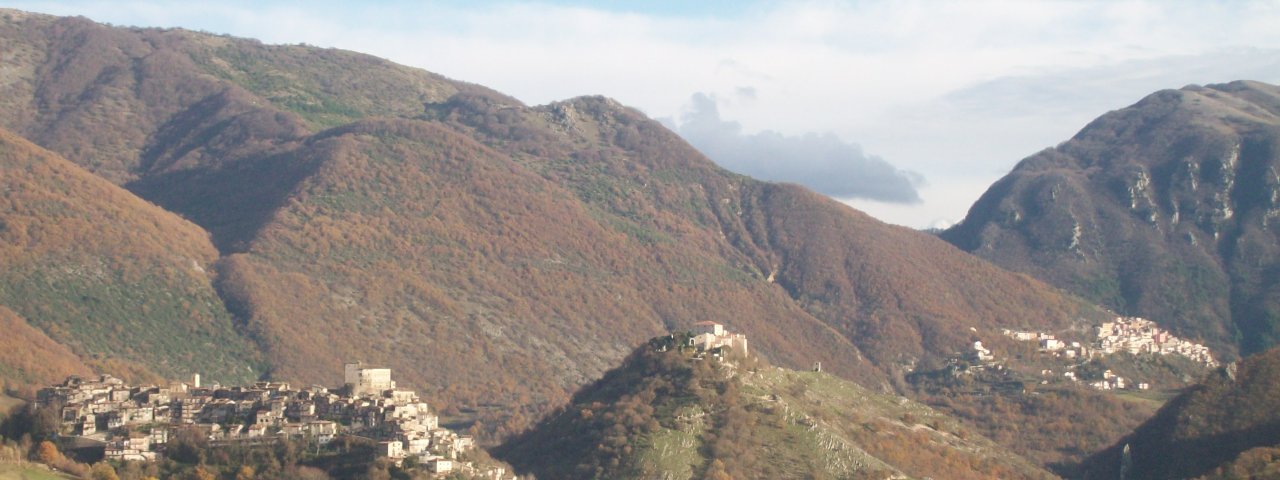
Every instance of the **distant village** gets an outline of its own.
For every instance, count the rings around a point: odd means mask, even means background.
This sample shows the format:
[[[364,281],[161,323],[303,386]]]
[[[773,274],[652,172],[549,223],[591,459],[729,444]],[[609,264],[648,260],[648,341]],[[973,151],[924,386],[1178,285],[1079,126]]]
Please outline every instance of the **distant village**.
[[[191,382],[160,386],[132,386],[107,374],[89,380],[72,375],[61,384],[39,390],[36,406],[60,408],[63,434],[103,444],[107,460],[154,461],[160,457],[171,432],[179,428],[195,428],[215,446],[239,442],[258,443],[280,438],[301,439],[323,446],[342,434],[362,437],[377,441],[377,454],[398,464],[411,457],[429,472],[442,475],[458,472],[494,480],[512,478],[502,467],[492,467],[482,470],[471,463],[460,460],[461,455],[475,447],[473,439],[439,426],[438,418],[414,391],[397,388],[388,368],[371,368],[355,362],[344,365],[344,387],[334,390],[318,386],[296,389],[286,383],[258,382],[248,387],[203,387],[197,374]]]
[[[1043,332],[1003,329],[1003,335],[1019,341],[1038,342],[1040,352],[1068,359],[1090,359],[1118,353],[1169,355],[1178,355],[1212,368],[1218,366],[1208,347],[1188,340],[1181,339],[1160,328],[1152,321],[1137,317],[1116,317],[1113,321],[1105,322],[1093,327],[1094,341],[1087,345],[1077,341],[1067,341],[1056,338],[1054,334]],[[1102,374],[1102,378],[1089,381],[1087,385],[1100,390],[1134,389],[1145,390],[1152,388],[1148,382],[1131,382],[1107,369]],[[993,361],[995,356],[979,341],[975,341],[971,355],[974,360],[985,362]],[[1069,369],[1061,374],[1062,378],[1071,381],[1085,381],[1077,377],[1076,372]],[[1048,376],[1055,372],[1044,370],[1042,374]]]

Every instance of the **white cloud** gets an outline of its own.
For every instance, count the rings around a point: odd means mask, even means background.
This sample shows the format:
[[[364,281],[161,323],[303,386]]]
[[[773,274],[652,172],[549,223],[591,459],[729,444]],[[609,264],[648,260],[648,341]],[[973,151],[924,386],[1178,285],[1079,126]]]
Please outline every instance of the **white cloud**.
[[[717,163],[730,170],[764,180],[798,183],[833,197],[866,199],[898,204],[921,203],[916,187],[924,183],[922,175],[896,168],[881,158],[866,154],[859,145],[844,141],[832,133],[791,136],[768,130],[752,134],[743,133],[740,124],[721,119],[715,97],[700,93],[692,97],[688,110],[682,115],[679,123],[665,118],[664,123]]]
[[[861,129],[856,137],[861,144],[893,161],[898,167],[922,171],[930,178],[930,186],[921,190],[923,208],[908,209],[853,202],[854,206],[895,222],[922,228],[941,221],[958,222],[981,193],[1019,160],[1070,138],[1093,119],[1109,111],[1125,107],[1160,89],[1177,88],[1190,84],[1222,83],[1243,78],[1280,84],[1280,49],[1228,48],[1201,54],[1133,60],[1086,68],[1074,68],[998,78],[958,90],[926,102],[906,105],[881,115],[882,123]]]

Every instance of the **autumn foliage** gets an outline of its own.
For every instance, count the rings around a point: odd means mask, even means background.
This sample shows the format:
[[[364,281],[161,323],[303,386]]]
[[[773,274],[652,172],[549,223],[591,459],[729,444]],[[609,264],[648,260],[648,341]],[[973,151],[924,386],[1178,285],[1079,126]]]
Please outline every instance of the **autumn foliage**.
[[[569,399],[570,392],[600,376],[646,339],[705,320],[719,321],[751,337],[753,350],[777,365],[805,368],[820,360],[828,371],[878,389],[902,388],[901,373],[912,364],[938,361],[966,345],[971,334],[994,336],[998,327],[1066,327],[1089,321],[1103,312],[1023,275],[1008,273],[921,232],[889,225],[797,186],[768,184],[722,170],[658,123],[607,98],[583,97],[533,108],[496,92],[356,53],[302,46],[277,46],[180,30],[128,29],[6,10],[0,12],[0,35],[12,48],[16,82],[0,83],[0,124],[14,132],[7,161],[2,264],[13,278],[0,278],[0,302],[95,369],[171,379],[195,371],[234,380],[261,376],[295,382],[334,385],[345,361],[360,360],[392,367],[400,384],[417,390],[449,417],[479,420],[472,428],[486,441],[510,436]],[[17,134],[55,153],[41,152]]]
[[[1280,349],[1274,348],[1226,367],[1167,403],[1158,413],[1112,446],[1091,456],[1086,463],[1088,478],[1111,478],[1120,470],[1125,444],[1131,448],[1129,478],[1189,478],[1202,475],[1225,474],[1233,470],[1262,470],[1273,452],[1267,447],[1276,447],[1280,438]]]

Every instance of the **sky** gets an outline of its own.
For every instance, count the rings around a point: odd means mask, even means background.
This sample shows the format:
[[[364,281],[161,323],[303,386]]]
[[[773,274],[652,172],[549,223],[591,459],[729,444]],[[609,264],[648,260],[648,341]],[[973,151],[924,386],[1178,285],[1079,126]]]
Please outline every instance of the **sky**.
[[[259,39],[267,43],[304,44],[355,50],[499,90],[532,106],[583,95],[607,95],[657,118],[725,168],[763,179],[801,183],[888,222],[918,228],[938,228],[959,221],[984,190],[1023,158],[1067,140],[1092,119],[1163,89],[1248,79],[1280,84],[1280,0],[1260,1],[939,1],[544,1],[253,1],[185,2],[146,0],[109,1],[6,1],[8,7],[61,15],[79,15],[116,25],[178,27]]]

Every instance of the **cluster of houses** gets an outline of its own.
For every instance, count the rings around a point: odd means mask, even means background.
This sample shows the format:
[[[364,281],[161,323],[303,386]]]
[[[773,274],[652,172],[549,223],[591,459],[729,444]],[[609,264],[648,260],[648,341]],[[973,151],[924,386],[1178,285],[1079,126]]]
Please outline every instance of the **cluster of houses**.
[[[1094,327],[1095,340],[1091,345],[1084,345],[1077,341],[1068,341],[1056,338],[1052,333],[1003,329],[1003,334],[1015,340],[1039,342],[1039,351],[1070,359],[1084,359],[1124,352],[1136,354],[1180,355],[1211,368],[1218,365],[1207,346],[1181,339],[1158,327],[1154,322],[1137,317],[1117,317],[1112,321],[1103,323]],[[1088,382],[1091,387],[1101,390],[1135,389],[1148,390],[1151,384],[1144,382],[1130,382],[1108,370],[1103,373],[1103,378]],[[983,360],[991,360],[991,353],[982,347],[980,342],[975,342],[972,357]],[[1082,381],[1075,372],[1069,369],[1062,373],[1062,377],[1071,381]],[[1054,373],[1050,370],[1043,370],[1041,375],[1050,376]]]
[[[1018,341],[1031,341],[1038,342],[1041,351],[1068,358],[1089,358],[1094,351],[1077,341],[1068,341],[1056,338],[1054,334],[1044,332],[1022,331],[1003,329],[1001,333]]]
[[[473,464],[458,460],[463,453],[475,447],[473,439],[440,427],[438,418],[414,391],[397,388],[388,368],[369,368],[357,362],[344,365],[344,387],[334,390],[319,386],[296,389],[283,382],[259,382],[247,387],[203,387],[197,374],[191,383],[178,383],[167,386],[132,386],[107,374],[90,379],[71,376],[64,383],[39,390],[36,406],[60,408],[63,434],[104,442],[106,459],[152,461],[162,454],[170,432],[178,428],[194,428],[216,445],[238,442],[264,442],[282,438],[304,439],[319,445],[327,444],[340,434],[367,438],[378,442],[378,454],[399,463],[411,456],[430,472],[444,474],[456,471],[496,479],[509,477],[503,468],[495,467],[479,472]]]
[[[1120,390],[1128,388],[1132,389],[1135,388],[1139,390],[1148,390],[1151,384],[1144,382],[1126,382],[1125,378],[1114,374],[1111,369],[1103,371],[1103,378],[1089,383],[1090,386],[1099,390]]]
[[[1208,347],[1197,343],[1175,337],[1167,331],[1159,328],[1154,322],[1136,317],[1118,317],[1112,322],[1105,322],[1095,328],[1097,339],[1097,349],[1104,354],[1127,352],[1134,354],[1147,353],[1165,355],[1180,355],[1201,363],[1209,367],[1215,367],[1219,364],[1213,357]]]
[[[1094,328],[1095,340],[1092,345],[1083,345],[1079,342],[1057,339],[1052,333],[1003,329],[1004,335],[1020,341],[1039,341],[1040,350],[1069,358],[1087,358],[1123,352],[1135,354],[1179,355],[1213,368],[1218,365],[1208,347],[1188,340],[1181,339],[1160,328],[1152,321],[1137,317],[1116,317],[1114,321],[1104,322]]]
[[[1149,390],[1152,386],[1147,382],[1132,382],[1128,381],[1123,377],[1114,374],[1112,370],[1108,369],[1103,372],[1102,378],[1086,383],[1091,387],[1100,390],[1121,390],[1126,389]],[[1067,380],[1079,382],[1081,380],[1075,371],[1068,370],[1061,375]],[[1053,370],[1046,369],[1041,371],[1042,376],[1049,377],[1055,376]]]

